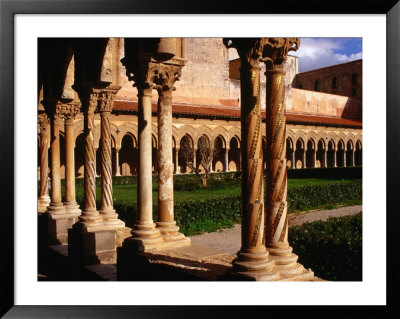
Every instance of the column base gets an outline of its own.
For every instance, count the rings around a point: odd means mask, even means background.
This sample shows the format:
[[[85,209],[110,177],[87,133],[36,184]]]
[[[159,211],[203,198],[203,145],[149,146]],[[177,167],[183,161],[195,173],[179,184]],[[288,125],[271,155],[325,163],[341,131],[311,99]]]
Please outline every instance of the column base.
[[[97,230],[104,225],[103,220],[100,215],[98,211],[94,210],[92,211],[88,211],[84,210],[86,211],[82,211],[82,213],[79,217],[79,224],[81,224],[83,228],[84,227],[86,231],[93,231]]]
[[[38,198],[38,213],[44,213],[46,212],[51,200],[50,201],[50,197],[47,195],[45,195]]]
[[[105,225],[110,226],[117,228],[120,228],[125,226],[125,223],[119,219],[118,220],[118,215],[114,209],[105,209],[99,211],[101,217],[102,217],[104,226]]]
[[[258,281],[276,281],[280,279],[280,275],[277,269],[275,262],[270,257],[268,251],[264,248],[257,249],[247,249],[239,251],[237,255],[238,257],[233,262],[233,269],[230,277],[235,280]]]
[[[76,223],[68,232],[68,256],[73,261],[79,264],[87,265],[94,264],[116,264],[116,247],[117,235],[115,229],[100,229],[102,228],[88,230],[83,223]]]
[[[285,245],[272,245],[267,247],[271,257],[275,262],[278,270],[281,276],[281,281],[309,281],[314,279],[314,272],[310,269],[305,269],[304,266],[297,262],[298,256],[292,252],[292,247]]]
[[[147,251],[153,249],[157,249],[158,246],[164,243],[164,240],[161,234],[160,230],[155,227],[156,225],[151,221],[142,222],[138,221],[134,226],[131,232],[132,237],[126,239],[124,243],[127,242],[127,245],[134,247],[138,251]]]
[[[47,210],[46,212],[52,215],[62,215],[66,214],[66,210],[62,202],[50,202],[49,207],[48,205]]]
[[[61,214],[52,214],[48,213],[47,223],[48,241],[48,245],[60,245],[58,244],[64,245],[68,244],[68,230],[71,229],[78,219],[79,214],[71,214],[67,213]]]
[[[80,215],[82,212],[79,205],[76,201],[68,201],[70,202],[65,202],[63,203],[67,213]]]
[[[176,226],[176,221],[171,221],[173,222],[156,222],[156,228],[160,230],[161,234],[166,242],[176,243],[180,246],[178,247],[187,246],[191,244],[191,243],[190,239],[185,237],[184,234],[183,234],[179,232],[179,228],[180,227]],[[178,244],[178,242],[182,242],[180,243]]]

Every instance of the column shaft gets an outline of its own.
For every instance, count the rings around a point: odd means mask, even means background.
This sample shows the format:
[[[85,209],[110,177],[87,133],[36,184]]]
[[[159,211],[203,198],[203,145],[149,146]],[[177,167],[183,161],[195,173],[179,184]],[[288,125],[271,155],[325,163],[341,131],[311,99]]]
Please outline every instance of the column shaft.
[[[119,152],[120,150],[116,148],[115,150],[116,168],[115,166],[116,172],[115,176],[121,176],[120,170],[119,157]]]
[[[296,152],[295,148],[293,148],[292,157],[292,168],[295,169],[296,168],[295,159],[295,150]]]
[[[62,120],[58,118],[53,118],[51,124],[51,131],[52,135],[51,142],[51,204],[57,204],[57,206],[62,206],[61,184],[60,175],[60,139],[59,132],[62,125]]]
[[[118,215],[115,211],[113,205],[112,167],[111,138],[111,118],[112,100],[109,92],[101,93],[109,98],[102,97],[102,100],[100,108],[101,122],[101,208],[100,213],[103,219],[104,225],[111,225],[120,227],[124,226],[124,223],[118,219]]]
[[[151,89],[148,89],[138,94],[139,99],[138,116],[138,146],[139,150],[138,173],[138,222],[153,223],[152,214],[152,148],[151,125],[152,118],[151,117]]]
[[[180,174],[179,160],[179,148],[176,148],[175,151],[175,169],[176,167],[175,172],[176,174]]]
[[[278,64],[280,65],[267,68],[266,75],[266,90],[267,94],[266,99],[266,123],[268,123],[266,130],[267,149],[266,154],[268,159],[266,173],[266,198],[265,202],[266,230],[265,240],[266,246],[271,256],[276,264],[281,277],[288,278],[294,278],[309,279],[313,278],[313,272],[304,269],[302,265],[297,262],[298,256],[292,253],[293,248],[289,245],[288,236],[287,169],[285,152],[286,148],[286,116],[285,93],[285,85],[284,81],[285,75],[283,64]],[[306,166],[306,148],[304,148],[303,159],[304,169]]]
[[[306,160],[306,154],[307,150],[305,148],[303,151],[303,168],[305,168],[307,167],[306,163],[307,165]]]
[[[65,185],[65,201],[64,203],[67,213],[80,214],[81,212],[79,206],[76,202],[75,191],[75,183],[74,144],[74,127],[73,120],[75,115],[79,109],[79,105],[68,105],[67,111],[69,111],[65,120]],[[76,113],[75,110],[70,111],[76,107]]]
[[[159,89],[158,114],[158,137],[159,145],[157,154],[158,170],[158,221],[165,222],[174,222],[173,201],[173,172],[172,149],[172,88],[168,90]]]
[[[65,163],[65,201],[70,202],[75,200],[75,189],[74,154],[74,140],[73,119],[71,118],[65,120],[65,148],[66,148],[65,152],[66,156]]]
[[[227,147],[225,150],[225,172],[228,172],[229,170],[229,150]]]
[[[42,213],[46,211],[46,209],[50,202],[50,198],[48,192],[48,149],[49,127],[49,119],[46,114],[42,114],[39,118],[40,130],[39,153],[40,151],[40,186],[38,202],[38,212]]]
[[[324,156],[324,167],[328,167],[327,158],[327,152],[325,149]]]

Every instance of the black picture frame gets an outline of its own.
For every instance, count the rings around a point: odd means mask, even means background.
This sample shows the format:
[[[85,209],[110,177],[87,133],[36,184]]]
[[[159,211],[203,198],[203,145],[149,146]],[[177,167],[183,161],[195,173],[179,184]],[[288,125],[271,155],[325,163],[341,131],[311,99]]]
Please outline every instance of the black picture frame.
[[[319,316],[341,318],[369,315],[378,318],[391,318],[400,317],[398,288],[400,275],[396,262],[399,255],[399,240],[397,202],[399,173],[398,164],[400,160],[398,136],[400,136],[400,98],[400,61],[400,3],[396,0],[387,1],[361,0],[352,1],[338,0],[316,1],[285,1],[285,3],[264,1],[242,2],[219,2],[207,0],[195,2],[176,0],[147,0],[128,1],[124,0],[80,1],[55,0],[51,1],[40,1],[0,0],[0,44],[1,63],[0,72],[0,149],[3,153],[0,157],[0,175],[2,183],[0,218],[2,227],[0,233],[1,252],[0,263],[0,315],[6,318],[164,318],[174,317],[189,318],[201,318],[213,316],[220,318],[241,318],[249,317],[255,312],[269,316],[280,316],[315,317]],[[120,13],[131,14],[230,14],[234,13],[247,14],[277,14],[281,13],[288,14],[385,14],[387,21],[386,43],[387,105],[386,133],[387,219],[387,306],[312,306],[288,306],[284,307],[270,306],[242,306],[238,307],[214,306],[87,306],[16,306],[14,302],[14,200],[14,179],[15,173],[14,138],[14,18],[16,14],[30,14],[116,14]],[[382,67],[381,61],[376,61],[378,67]]]

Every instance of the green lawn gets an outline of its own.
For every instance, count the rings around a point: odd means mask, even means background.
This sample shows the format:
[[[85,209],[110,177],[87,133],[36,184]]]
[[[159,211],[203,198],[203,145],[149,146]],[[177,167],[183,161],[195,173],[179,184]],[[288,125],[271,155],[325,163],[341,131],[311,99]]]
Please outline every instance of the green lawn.
[[[219,196],[231,196],[240,195],[240,182],[238,179],[237,183],[232,183],[228,184],[224,187],[219,187],[215,188],[211,186],[206,189],[199,188],[194,190],[182,191],[174,191],[174,199],[176,203],[187,201],[194,201],[202,199],[210,199]],[[124,184],[122,185],[113,185],[113,199],[119,201],[132,202],[137,203],[137,184]],[[347,179],[348,180],[329,179],[323,179],[312,178],[308,179],[288,179],[288,189],[289,189],[301,186],[312,185],[321,185],[333,183],[348,183],[355,180]],[[83,201],[84,191],[83,186],[76,186],[76,196],[78,201]],[[157,183],[153,183],[153,200],[155,204],[157,201]],[[97,186],[97,197],[100,201],[101,192],[100,191],[100,186]]]

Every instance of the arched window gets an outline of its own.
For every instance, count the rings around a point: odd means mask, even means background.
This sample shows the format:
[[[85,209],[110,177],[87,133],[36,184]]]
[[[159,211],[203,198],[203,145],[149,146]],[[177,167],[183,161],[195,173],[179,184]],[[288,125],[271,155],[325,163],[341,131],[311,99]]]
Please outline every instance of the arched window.
[[[332,82],[332,90],[336,90],[338,87],[338,82],[337,77],[333,77]]]
[[[314,91],[319,91],[320,89],[320,85],[318,80],[316,80],[314,86]]]
[[[303,89],[303,85],[301,84],[299,84],[298,87],[299,89]]]
[[[355,72],[352,76],[352,84],[353,86],[358,85],[358,76]]]

